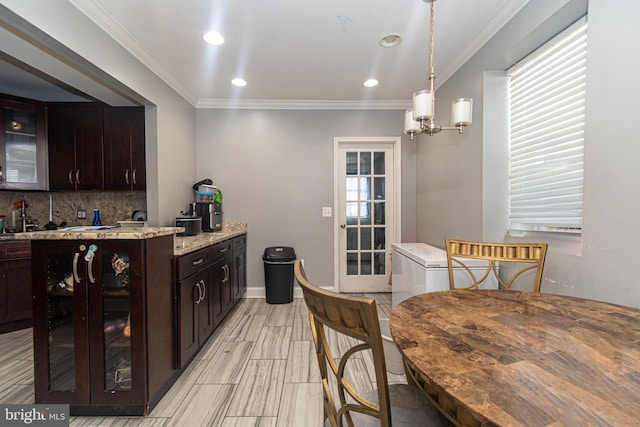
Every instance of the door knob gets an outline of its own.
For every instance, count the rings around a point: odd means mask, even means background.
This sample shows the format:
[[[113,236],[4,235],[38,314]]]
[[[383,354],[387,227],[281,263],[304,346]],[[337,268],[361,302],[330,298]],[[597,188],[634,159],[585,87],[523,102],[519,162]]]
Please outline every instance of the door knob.
[[[341,224],[340,226],[343,230],[346,226],[346,224]]]

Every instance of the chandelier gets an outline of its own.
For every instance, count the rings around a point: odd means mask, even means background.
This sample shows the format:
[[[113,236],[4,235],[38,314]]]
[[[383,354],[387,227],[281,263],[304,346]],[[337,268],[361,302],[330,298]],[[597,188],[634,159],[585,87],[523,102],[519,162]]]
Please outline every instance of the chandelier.
[[[423,132],[432,136],[442,130],[457,130],[462,135],[464,131],[464,128],[472,123],[472,98],[462,98],[456,99],[452,102],[451,111],[451,127],[445,127],[441,126],[434,121],[435,108],[435,98],[434,82],[436,78],[434,68],[434,4],[436,0],[422,0],[430,4],[429,49],[430,47],[429,60],[429,89],[418,91],[413,94],[413,109],[405,111],[404,128],[404,133],[410,136],[410,140],[414,140],[414,136]]]

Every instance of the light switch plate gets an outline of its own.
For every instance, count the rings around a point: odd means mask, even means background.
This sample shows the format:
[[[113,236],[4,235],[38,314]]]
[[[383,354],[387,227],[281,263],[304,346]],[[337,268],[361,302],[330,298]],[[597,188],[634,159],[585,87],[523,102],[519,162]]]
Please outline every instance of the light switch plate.
[[[322,210],[322,216],[325,217],[331,217],[332,215],[332,208],[330,207],[323,207]]]

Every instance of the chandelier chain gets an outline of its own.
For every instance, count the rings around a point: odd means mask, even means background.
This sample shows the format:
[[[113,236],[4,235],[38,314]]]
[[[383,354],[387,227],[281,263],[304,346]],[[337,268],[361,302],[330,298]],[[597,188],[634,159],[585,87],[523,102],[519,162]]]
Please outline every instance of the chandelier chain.
[[[429,42],[429,46],[430,50],[429,59],[430,65],[429,79],[432,83],[435,78],[434,55],[435,44],[434,37],[434,25],[435,27],[434,13],[435,7],[434,9],[435,0],[430,1],[430,19]]]

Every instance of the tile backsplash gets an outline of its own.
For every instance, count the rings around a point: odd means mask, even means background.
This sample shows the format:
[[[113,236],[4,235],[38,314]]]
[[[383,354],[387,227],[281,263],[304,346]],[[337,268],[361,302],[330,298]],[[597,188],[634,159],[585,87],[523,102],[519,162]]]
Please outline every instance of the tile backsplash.
[[[40,192],[0,191],[0,215],[5,215],[5,227],[12,225],[12,219],[14,214],[18,228],[20,223],[20,210],[14,208],[14,202],[23,198],[28,202],[27,217],[38,223],[39,229],[44,229],[44,225],[49,222],[49,196],[52,196],[52,221],[57,224],[66,221],[68,226],[89,225],[93,222],[93,209],[99,209],[102,225],[116,225],[117,221],[124,220],[128,210],[135,211],[146,211],[146,192],[139,191],[123,192],[119,191],[71,192]],[[78,219],[78,210],[85,210],[87,219]]]

